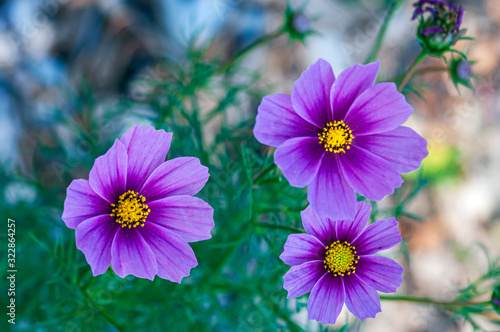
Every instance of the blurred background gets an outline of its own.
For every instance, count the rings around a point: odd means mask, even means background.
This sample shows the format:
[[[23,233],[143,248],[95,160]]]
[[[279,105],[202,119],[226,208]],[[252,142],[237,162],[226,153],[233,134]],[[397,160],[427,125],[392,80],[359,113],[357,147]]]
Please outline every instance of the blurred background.
[[[290,93],[294,82],[306,68],[320,57],[330,62],[337,74],[352,64],[365,62],[386,14],[390,0],[318,0],[288,4],[304,15],[293,22],[298,31],[316,31],[301,43],[279,34],[254,48],[227,75],[217,71],[260,38],[276,31],[282,24],[287,5],[284,1],[244,0],[0,0],[0,192],[3,217],[17,220],[18,318],[14,331],[84,331],[94,328],[115,331],[92,304],[84,302],[85,292],[122,324],[136,330],[253,331],[308,329],[315,332],[325,328],[307,320],[306,298],[286,301],[281,277],[288,268],[277,258],[289,233],[257,227],[247,231],[241,210],[254,209],[255,224],[273,221],[300,228],[298,212],[306,205],[304,191],[290,187],[275,169],[270,171],[266,182],[260,182],[260,170],[272,164],[272,151],[254,141],[251,133],[258,104],[265,93]],[[378,205],[380,216],[396,212],[405,242],[399,249],[386,253],[405,267],[404,281],[397,293],[427,296],[446,302],[461,294],[459,290],[480,279],[488,270],[489,260],[500,257],[500,3],[495,0],[456,1],[467,9],[462,25],[476,41],[461,41],[457,46],[473,63],[473,89],[453,85],[443,59],[427,57],[420,68],[437,68],[416,78],[405,95],[416,111],[407,123],[428,140],[429,155],[420,171],[406,177],[408,184]],[[74,179],[86,178],[95,158],[106,151],[114,139],[136,124],[149,124],[175,132],[170,158],[180,155],[198,156],[211,170],[211,180],[201,194],[216,210],[214,239],[193,246],[201,264],[181,286],[155,280],[156,285],[129,277],[122,280],[110,272],[91,281],[83,254],[74,248],[74,232],[65,228],[61,218],[66,186]],[[499,330],[486,319],[499,319],[495,314],[477,319],[475,326],[449,311],[410,303],[382,301],[382,312],[360,325],[345,310],[334,328],[349,326],[349,330],[378,331],[448,331]],[[416,21],[411,21],[413,1],[407,1],[395,12],[379,55],[382,67],[377,80],[389,80],[405,71],[421,50],[415,39]],[[220,276],[209,290],[198,285],[212,272]],[[0,229],[2,247],[6,247],[7,227]],[[234,243],[227,257],[216,254],[228,251],[223,243]],[[173,293],[175,298],[160,296],[161,292]],[[256,194],[263,202],[248,201]],[[273,189],[284,194],[273,199]],[[72,296],[76,283],[82,289]],[[262,289],[250,282],[265,283]],[[478,299],[489,300],[487,293]]]

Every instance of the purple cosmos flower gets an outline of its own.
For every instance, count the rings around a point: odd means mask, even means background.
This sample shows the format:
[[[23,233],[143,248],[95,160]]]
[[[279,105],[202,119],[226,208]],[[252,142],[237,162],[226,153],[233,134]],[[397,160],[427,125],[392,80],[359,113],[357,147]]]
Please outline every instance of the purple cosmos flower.
[[[402,184],[401,174],[416,170],[427,154],[426,141],[411,129],[401,126],[413,111],[412,107],[406,102],[404,96],[398,92],[394,83],[373,84],[379,68],[379,62],[366,65],[356,65],[347,69],[336,79],[330,65],[321,59],[307,69],[295,83],[291,96],[280,94],[266,96],[259,107],[254,133],[259,142],[276,147],[275,162],[293,187],[308,187],[308,199],[312,207],[320,216],[335,219],[352,219],[356,211],[356,192],[372,200],[380,200]]]
[[[95,163],[89,174],[89,181],[82,179],[74,180],[68,188],[62,218],[68,227],[76,230],[76,247],[84,253],[94,276],[104,273],[111,264],[116,274],[121,277],[131,274],[135,276],[152,280],[156,274],[162,278],[177,282],[190,273],[190,269],[198,265],[193,251],[187,243],[211,238],[210,230],[214,227],[213,210],[207,203],[193,195],[199,192],[208,179],[209,175],[207,167],[202,166],[197,158],[183,157],[165,161],[171,142],[172,134],[149,127],[135,126],[127,132],[110,148],[106,154],[96,159]]]
[[[402,282],[403,268],[396,262],[385,257],[373,255],[379,251],[390,248],[400,243],[402,239],[397,227],[398,223],[393,217],[378,221],[366,227],[370,214],[370,204],[358,201],[356,215],[353,221],[342,220],[336,221],[321,218],[309,207],[301,213],[303,226],[308,234],[293,234],[289,236],[280,257],[286,264],[293,267],[284,275],[284,287],[288,292],[288,298],[299,297],[311,291],[308,302],[309,319],[313,319],[325,324],[334,324],[342,309],[344,302],[349,310],[357,317],[362,320],[368,317],[373,317],[381,311],[378,291],[387,293],[396,291]]]

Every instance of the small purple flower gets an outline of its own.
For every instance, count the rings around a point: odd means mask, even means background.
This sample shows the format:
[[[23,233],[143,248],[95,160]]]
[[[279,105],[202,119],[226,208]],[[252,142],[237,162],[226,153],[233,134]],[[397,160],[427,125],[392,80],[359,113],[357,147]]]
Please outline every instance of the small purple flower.
[[[334,324],[344,304],[358,318],[362,320],[369,317],[374,317],[381,309],[378,291],[386,293],[395,292],[402,282],[403,268],[393,260],[374,254],[381,250],[388,249],[400,243],[402,239],[398,229],[398,223],[393,217],[378,221],[366,227],[370,214],[370,204],[358,201],[355,221],[347,220],[334,221],[321,218],[309,207],[301,213],[303,226],[308,234],[293,234],[288,237],[280,258],[288,265],[293,266],[284,276],[284,287],[288,292],[288,298],[299,297],[311,291],[308,302],[309,319],[313,319],[325,324]]]
[[[449,2],[438,0],[420,0],[412,5],[418,9],[420,8],[426,10],[430,7],[432,11],[432,9],[437,6],[441,7],[448,8],[455,10],[457,10],[457,8],[455,4]]]
[[[165,161],[173,134],[150,127],[135,126],[118,139],[105,155],[97,158],[90,172],[88,181],[83,179],[74,180],[68,188],[62,218],[68,227],[76,230],[76,247],[84,253],[94,276],[105,273],[110,265],[118,276],[123,277],[130,274],[139,277],[153,280],[155,275],[178,283],[198,264],[195,255],[188,243],[211,238],[210,230],[214,227],[213,210],[205,201],[193,196],[201,190],[209,177],[208,169],[200,164],[197,158],[183,157]]]
[[[473,63],[462,57],[453,57],[449,63],[449,72],[453,82],[455,86],[462,85],[468,88],[472,89],[471,77],[473,79],[472,67]]]
[[[421,0],[414,4],[415,9],[413,14],[412,19],[413,20],[427,12],[431,13],[431,20],[436,24],[441,27],[441,32],[446,32],[451,31],[456,32],[459,30],[462,19],[464,12],[463,6],[458,7],[452,3],[436,0]]]
[[[284,15],[284,27],[290,38],[303,42],[305,41],[306,37],[314,33],[314,32],[311,28],[311,21],[309,17],[305,15],[303,11],[299,9],[296,10],[289,6],[287,6]]]
[[[472,75],[472,65],[469,61],[461,59],[461,61],[459,61],[456,69],[457,75],[461,80],[469,80]]]
[[[393,83],[374,84],[379,66],[379,62],[366,65],[356,65],[347,69],[336,79],[330,65],[321,59],[307,69],[295,83],[291,96],[280,94],[266,96],[259,107],[254,130],[254,134],[259,142],[276,147],[275,162],[293,187],[308,187],[308,201],[319,216],[337,219],[352,219],[356,211],[356,192],[372,200],[380,200],[402,184],[400,173],[407,173],[418,168],[427,154],[426,141],[410,128],[401,126],[414,111]]]
[[[302,33],[303,34],[309,31],[310,31],[310,26],[311,24],[309,18],[305,15],[301,13],[300,13],[295,16],[294,17],[293,22],[293,26],[298,33]]]
[[[460,30],[462,19],[465,11],[462,6],[457,6],[452,3],[436,0],[421,0],[413,4],[415,8],[412,19],[413,20],[419,17],[419,25],[417,31],[417,39],[421,45],[430,55],[441,56],[445,52],[450,51],[450,47],[454,45],[465,34],[466,30]],[[426,12],[430,14],[425,16]]]

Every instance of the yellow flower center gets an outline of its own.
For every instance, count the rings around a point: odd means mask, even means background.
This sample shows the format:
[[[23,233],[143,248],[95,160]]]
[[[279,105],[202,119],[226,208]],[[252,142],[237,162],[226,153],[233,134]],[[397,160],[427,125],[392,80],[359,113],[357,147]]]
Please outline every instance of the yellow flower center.
[[[324,262],[324,266],[327,271],[335,276],[344,276],[345,274],[350,275],[351,273],[355,273],[355,264],[358,263],[359,256],[356,255],[355,247],[350,245],[350,243],[346,242],[334,241],[330,246],[326,246],[326,250]]]
[[[322,132],[318,133],[319,139],[319,143],[322,144],[327,152],[331,152],[338,153],[343,152],[344,154],[346,149],[350,149],[350,145],[354,137],[352,134],[352,132],[346,124],[341,120],[327,123]]]
[[[145,197],[133,191],[129,190],[120,196],[118,200],[117,204],[110,204],[113,208],[110,216],[115,217],[116,222],[122,225],[122,227],[128,227],[128,228],[140,226],[143,227],[147,216],[151,211],[145,203]]]

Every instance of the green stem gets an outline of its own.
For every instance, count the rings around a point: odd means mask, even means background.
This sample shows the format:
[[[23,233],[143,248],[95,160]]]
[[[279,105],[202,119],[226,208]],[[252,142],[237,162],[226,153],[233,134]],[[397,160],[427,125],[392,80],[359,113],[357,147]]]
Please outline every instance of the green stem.
[[[267,43],[272,40],[277,38],[282,35],[285,31],[284,27],[277,28],[277,30],[258,39],[241,50],[229,61],[222,65],[214,71],[215,74],[219,74],[224,73],[234,66],[237,63],[248,53],[254,49],[262,45]]]
[[[294,233],[305,233],[304,231],[291,227],[279,225],[272,224],[266,223],[257,223],[256,226],[258,227],[262,227],[267,228],[285,230]]]
[[[208,156],[206,151],[204,147],[204,143],[203,130],[202,125],[199,119],[199,110],[198,101],[194,90],[191,95],[192,117],[192,122],[194,125],[194,130],[196,138],[199,151],[201,158],[200,158],[203,164],[206,165],[208,164]]]
[[[212,267],[211,272],[212,276],[215,277],[219,276],[219,273],[226,264],[238,247],[238,244],[240,244],[246,239],[248,239],[248,233],[252,224],[250,219],[243,224],[240,230],[235,233],[236,240],[234,241],[234,245],[229,246],[229,248],[224,251],[219,258],[216,266]]]
[[[414,75],[415,76],[423,75],[428,73],[437,72],[447,71],[448,69],[449,68],[436,66],[434,67],[429,67],[418,70],[415,70]]]
[[[423,60],[426,56],[426,52],[422,50],[422,51],[419,55],[415,60],[408,71],[407,72],[403,77],[401,81],[399,82],[397,86],[400,93],[412,77],[414,72],[418,66]]]
[[[387,15],[380,29],[374,44],[369,55],[368,56],[365,62],[366,63],[374,62],[377,58],[378,53],[380,49],[387,30],[389,24],[396,10],[403,2],[402,0],[394,0],[389,7]]]
[[[255,185],[256,184],[259,184],[260,180],[272,170],[275,168],[275,164],[271,164],[263,170],[254,180]]]
[[[117,330],[121,332],[125,332],[125,329],[122,327],[109,315],[96,303],[84,289],[80,288],[81,292],[83,295],[92,306],[104,317],[108,320],[108,322],[112,324]]]
[[[420,69],[415,70],[413,74],[413,77],[418,77],[416,76],[424,75],[429,73],[433,73],[446,71],[449,69],[445,67],[436,66],[432,67],[428,67]],[[388,79],[384,79],[383,82],[398,82],[402,80],[402,78],[407,74],[401,74],[399,75]]]
[[[391,301],[399,301],[419,303],[429,304],[433,305],[449,307],[460,306],[483,306],[488,305],[492,302],[488,301],[482,302],[445,302],[432,299],[427,297],[423,297],[406,295],[380,295],[380,300]]]

